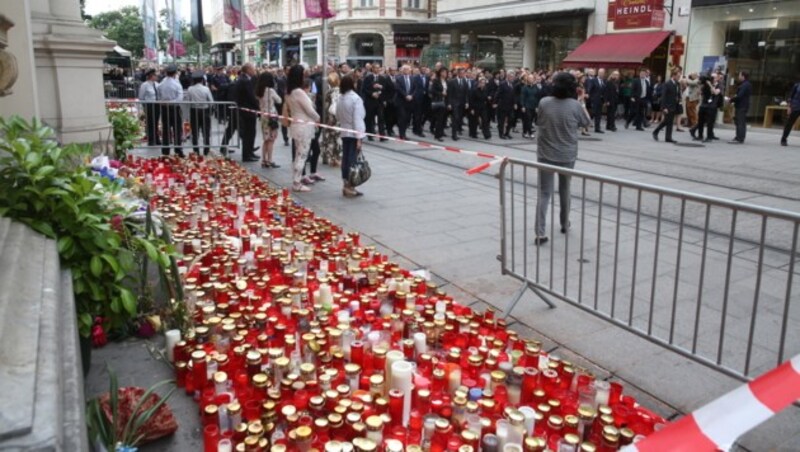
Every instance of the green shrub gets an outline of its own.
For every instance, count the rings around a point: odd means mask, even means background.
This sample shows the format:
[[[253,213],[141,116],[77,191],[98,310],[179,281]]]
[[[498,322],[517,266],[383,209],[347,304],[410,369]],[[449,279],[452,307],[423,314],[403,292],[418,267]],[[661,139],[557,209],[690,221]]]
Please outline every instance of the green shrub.
[[[124,109],[110,108],[107,112],[109,120],[112,126],[114,139],[114,150],[115,158],[119,160],[124,160],[127,151],[133,148],[136,141],[142,138],[142,132],[140,123],[137,117],[132,113]]]
[[[72,273],[79,327],[82,336],[89,337],[95,316],[102,317],[105,330],[124,330],[127,323],[138,315],[138,300],[129,288],[136,286],[136,254],[143,253],[164,269],[170,268],[171,248],[149,232],[135,230],[122,219],[129,213],[117,200],[122,185],[93,174],[83,162],[87,161],[91,150],[89,146],[69,145],[62,147],[53,139],[53,131],[36,121],[29,123],[18,117],[8,119],[0,118],[0,194],[0,215],[12,218],[55,240],[63,266],[70,269]]]

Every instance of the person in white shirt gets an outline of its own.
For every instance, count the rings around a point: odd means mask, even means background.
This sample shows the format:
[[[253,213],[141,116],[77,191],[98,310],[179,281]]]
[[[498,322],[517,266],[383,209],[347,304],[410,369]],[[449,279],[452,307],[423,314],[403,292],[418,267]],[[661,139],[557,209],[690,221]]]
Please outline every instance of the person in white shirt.
[[[145,80],[140,87],[138,95],[139,101],[142,102],[145,113],[145,130],[148,143],[148,146],[156,146],[160,144],[160,140],[158,136],[158,125],[160,109],[157,103],[158,98],[157,87],[158,87],[156,70],[151,68],[145,72]]]
[[[186,100],[192,102],[189,106],[190,108],[190,116],[191,138],[195,154],[199,154],[199,149],[198,144],[200,131],[202,133],[205,145],[204,150],[204,156],[209,156],[210,132],[210,106],[209,102],[213,102],[213,96],[210,90],[204,83],[204,73],[200,70],[192,74],[193,84],[187,91]]]
[[[159,100],[166,103],[161,104],[162,146],[162,154],[166,156],[170,154],[170,144],[172,143],[178,156],[184,157],[183,151],[181,145],[183,141],[182,133],[183,121],[179,102],[183,100],[183,87],[177,79],[178,71],[175,65],[169,65],[166,70],[166,76],[158,86],[157,93]]]
[[[343,182],[343,196],[348,197],[362,196],[362,194],[349,184],[349,170],[355,162],[358,154],[361,150],[362,142],[366,132],[365,119],[366,113],[363,100],[354,91],[355,83],[352,76],[347,76],[342,79],[340,89],[341,95],[337,103],[336,116],[339,122],[339,127],[349,130],[354,130],[355,132],[341,131],[342,145],[342,155],[341,170]]]
[[[272,160],[273,155],[274,143],[277,137],[279,124],[276,116],[278,113],[277,105],[281,105],[282,101],[280,96],[275,89],[275,80],[273,74],[269,72],[264,72],[259,77],[256,84],[255,95],[259,99],[260,111],[274,116],[260,116],[262,135],[262,155],[261,168],[278,168],[281,167]]]
[[[287,80],[287,94],[284,100],[285,104],[285,110],[284,115],[288,114],[292,121],[289,128],[291,138],[295,141],[295,150],[293,164],[293,191],[300,192],[307,192],[311,189],[303,183],[303,172],[311,145],[316,129],[315,125],[320,119],[309,96],[307,91],[303,89],[305,76],[303,66],[296,65],[291,67]]]

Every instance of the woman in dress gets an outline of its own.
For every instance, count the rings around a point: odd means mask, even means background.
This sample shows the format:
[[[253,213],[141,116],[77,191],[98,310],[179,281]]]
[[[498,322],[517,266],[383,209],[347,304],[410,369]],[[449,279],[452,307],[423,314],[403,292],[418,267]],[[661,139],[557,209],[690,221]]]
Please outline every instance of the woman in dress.
[[[316,126],[314,124],[320,119],[308,94],[304,88],[305,68],[300,65],[295,65],[290,68],[287,80],[287,94],[285,98],[286,112],[292,120],[289,127],[290,137],[294,140],[296,150],[292,164],[293,180],[292,191],[301,192],[310,192],[310,188],[302,182],[303,172],[310,148],[312,139],[314,138]]]
[[[281,99],[275,88],[275,81],[273,75],[268,72],[264,72],[259,77],[256,86],[256,95],[259,100],[261,112],[271,115],[278,115],[277,105],[281,104]],[[264,168],[280,168],[273,160],[273,153],[274,143],[277,137],[279,125],[277,118],[273,116],[261,115],[261,126],[263,139],[262,146],[262,157],[261,166]]]
[[[340,141],[340,131],[326,128],[322,132],[321,142],[323,155],[323,161],[331,166],[336,167],[340,166],[341,162],[341,155],[342,151]],[[324,110],[326,114],[325,124],[332,126],[337,124],[336,110],[340,96],[340,81],[339,76],[334,70],[328,74],[328,81],[329,87],[324,100]]]
[[[576,89],[576,98],[580,104],[587,113],[588,114],[587,101],[588,103],[588,94],[586,93],[585,86],[586,78],[585,74],[578,72],[575,76],[578,81]],[[588,126],[581,128],[581,135],[586,136],[590,136],[589,130]]]
[[[341,132],[342,144],[342,154],[341,171],[343,182],[343,196],[348,197],[362,196],[362,194],[349,184],[349,173],[351,166],[355,163],[357,155],[361,150],[362,142],[366,132],[365,119],[366,114],[363,100],[354,92],[355,82],[353,76],[345,76],[341,83],[341,95],[337,103],[336,114],[340,128],[351,130],[355,132]]]

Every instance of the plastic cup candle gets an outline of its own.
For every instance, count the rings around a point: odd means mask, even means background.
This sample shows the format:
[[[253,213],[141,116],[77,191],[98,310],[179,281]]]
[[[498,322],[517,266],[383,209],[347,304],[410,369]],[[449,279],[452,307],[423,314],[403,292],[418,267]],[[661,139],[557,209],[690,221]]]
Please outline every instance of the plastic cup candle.
[[[391,389],[400,389],[403,393],[403,413],[402,422],[403,426],[407,426],[409,420],[411,409],[411,398],[413,387],[412,379],[413,367],[412,363],[402,360],[394,361],[391,368]]]

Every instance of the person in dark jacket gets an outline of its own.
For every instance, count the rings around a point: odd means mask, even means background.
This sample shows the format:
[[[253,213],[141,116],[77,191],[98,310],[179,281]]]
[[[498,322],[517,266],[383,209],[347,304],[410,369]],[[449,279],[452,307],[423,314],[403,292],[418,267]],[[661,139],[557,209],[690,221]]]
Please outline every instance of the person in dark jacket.
[[[788,110],[787,112],[788,116],[781,139],[781,145],[785,146],[789,145],[787,141],[794,124],[800,116],[800,82],[796,82],[789,95]]]
[[[464,110],[467,106],[467,102],[469,89],[467,80],[464,76],[464,68],[459,68],[457,72],[457,76],[449,80],[447,89],[448,93],[447,100],[448,108],[451,113],[451,119],[452,139],[458,141],[458,134],[463,132],[462,127]]]
[[[632,88],[631,103],[631,115],[627,118],[625,126],[627,129],[632,121],[638,131],[644,130],[647,106],[652,97],[653,92],[653,88],[647,75],[647,70],[641,69],[639,78],[632,80],[631,84]]]
[[[256,73],[255,68],[252,63],[245,63],[233,88],[233,100],[240,109],[239,114],[239,135],[242,143],[242,162],[251,162],[260,161],[255,152],[256,124],[257,114],[240,110],[244,108],[256,111],[260,111],[260,104],[255,95],[253,79]],[[227,144],[226,140],[223,144]]]
[[[288,66],[285,70],[279,69],[276,79],[276,90],[281,99],[282,105],[286,94],[286,90],[287,84],[286,73],[288,73]],[[285,147],[289,145],[288,127],[281,125],[281,134],[283,138]]]
[[[230,84],[230,79],[226,73],[224,66],[216,67],[216,72],[209,80],[210,89],[214,98],[215,102],[223,102],[228,100],[228,91]],[[225,111],[225,106],[221,104],[216,107],[215,114],[219,123],[224,123],[228,118],[229,112]]]
[[[394,136],[394,127],[397,123],[396,107],[395,102],[396,93],[395,89],[394,76],[390,74],[386,68],[383,68],[378,78],[379,82],[382,86],[380,100],[382,105],[386,132],[389,136]]]
[[[717,106],[717,96],[719,92],[715,86],[712,79],[709,75],[701,75],[699,79],[701,94],[701,101],[698,110],[698,122],[690,131],[692,138],[697,141],[711,142],[713,139],[713,126],[716,118]],[[706,135],[704,140],[704,128]]]
[[[497,91],[494,106],[497,111],[497,118],[498,134],[501,139],[511,139],[510,133],[512,126],[512,122],[511,117],[514,111],[517,107],[513,86],[514,78],[514,73],[509,71],[506,76],[505,80],[501,80]]]
[[[619,103],[620,97],[619,78],[620,76],[618,71],[613,71],[605,85],[603,95],[606,106],[606,130],[611,131],[617,131],[616,124],[616,113]]]
[[[448,70],[442,67],[432,78],[429,85],[429,94],[431,101],[431,106],[433,121],[432,120],[433,134],[437,141],[443,141],[444,131],[444,124],[446,119],[447,109],[446,107],[448,91],[447,86]]]
[[[401,74],[398,74],[395,79],[395,90],[396,94],[395,105],[397,109],[399,136],[402,139],[407,139],[406,134],[414,109],[414,100],[416,96],[417,86],[413,79],[410,66],[404,65],[401,70]]]
[[[604,133],[601,127],[603,107],[605,103],[604,95],[605,89],[605,69],[602,68],[598,70],[596,77],[593,70],[589,70],[585,88],[587,92],[592,115],[594,122],[594,129],[595,133]]]
[[[367,133],[374,134],[376,118],[378,123],[378,132],[381,136],[386,135],[386,125],[384,115],[384,110],[381,96],[383,87],[379,79],[380,65],[374,64],[371,72],[366,73],[362,85],[362,90],[366,112],[366,116],[365,121]],[[373,142],[373,137],[369,135],[368,140]],[[385,139],[380,140],[385,142]]]
[[[662,98],[658,101],[663,114],[663,119],[653,132],[653,139],[658,142],[658,134],[662,129],[666,128],[665,137],[665,142],[676,143],[672,138],[673,126],[674,118],[678,110],[680,103],[680,88],[679,81],[681,74],[681,70],[676,68],[671,71],[671,78],[662,85]]]
[[[477,87],[471,91],[469,99],[469,135],[473,138],[477,138],[477,134],[478,124],[480,126],[484,139],[491,139],[489,115],[489,104],[488,97],[487,82],[485,78],[481,77],[478,81]]]
[[[747,118],[747,113],[749,109],[752,92],[752,87],[749,78],[749,73],[745,71],[740,71],[739,76],[740,84],[735,95],[731,100],[735,108],[735,116],[736,134],[734,140],[729,143],[734,144],[740,144],[744,143],[746,134]]]
[[[419,72],[413,75],[412,80],[414,84],[413,112],[412,129],[414,134],[420,137],[426,137],[423,131],[426,118],[429,114],[430,106],[430,99],[428,95],[428,88],[430,81],[430,77],[425,67],[421,70],[414,69]]]
[[[540,86],[537,74],[528,74],[526,82],[521,89],[520,109],[522,114],[523,128],[523,138],[534,138],[534,124],[536,117],[536,113],[541,95],[541,84]]]

